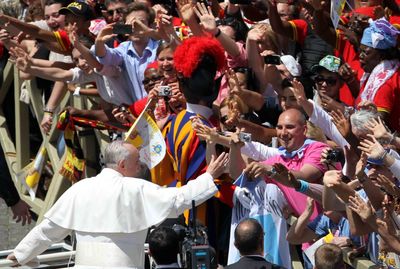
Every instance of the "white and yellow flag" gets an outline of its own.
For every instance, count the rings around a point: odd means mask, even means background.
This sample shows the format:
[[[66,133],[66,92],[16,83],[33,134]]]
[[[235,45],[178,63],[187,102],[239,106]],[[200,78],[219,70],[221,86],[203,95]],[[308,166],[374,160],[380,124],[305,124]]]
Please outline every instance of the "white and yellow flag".
[[[340,18],[342,15],[344,7],[346,3],[346,0],[332,0],[331,3],[331,7],[330,14],[333,25],[335,28],[336,29],[337,29],[339,22]]]
[[[153,168],[162,161],[165,155],[166,151],[166,146],[164,138],[162,134],[157,125],[145,109],[136,120],[132,126],[126,134],[125,141],[130,143],[134,145],[139,151],[140,156],[140,160],[147,165],[149,169]]]

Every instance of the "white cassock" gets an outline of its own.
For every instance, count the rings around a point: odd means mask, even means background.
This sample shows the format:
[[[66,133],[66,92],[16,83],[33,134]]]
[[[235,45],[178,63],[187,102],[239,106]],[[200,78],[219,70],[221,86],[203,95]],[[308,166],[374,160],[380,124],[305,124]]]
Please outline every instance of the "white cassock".
[[[195,200],[197,205],[212,197],[217,191],[212,176],[207,172],[180,188],[164,188],[150,182],[141,179],[125,177],[113,169],[105,168],[99,175],[78,182],[68,189],[45,215],[45,219],[28,234],[15,248],[14,253],[19,263],[24,264],[31,260],[48,248],[53,243],[61,240],[74,230],[76,234],[77,244],[75,262],[75,268],[102,268],[107,267],[130,268],[144,268],[144,244],[148,228],[161,223],[164,219],[178,216],[185,210],[191,207],[191,201]]]

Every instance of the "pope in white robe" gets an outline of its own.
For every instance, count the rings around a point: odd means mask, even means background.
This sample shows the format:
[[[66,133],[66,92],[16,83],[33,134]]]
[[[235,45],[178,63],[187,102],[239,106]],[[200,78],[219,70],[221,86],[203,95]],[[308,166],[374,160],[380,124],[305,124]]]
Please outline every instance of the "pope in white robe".
[[[105,150],[104,157],[107,168],[103,169],[99,175],[82,180],[68,189],[45,215],[44,220],[32,230],[28,234],[17,246],[8,258],[22,265],[30,261],[45,250],[54,242],[60,241],[74,230],[77,240],[75,263],[75,268],[102,268],[106,267],[131,268],[144,268],[144,244],[148,228],[161,222],[167,218],[176,217],[192,206],[190,201],[195,200],[197,206],[213,196],[217,191],[213,179],[222,174],[227,163],[227,154],[221,155],[210,163],[207,172],[180,188],[164,188],[150,182],[134,177],[140,168],[138,149],[130,144],[120,141],[116,141],[109,144]]]

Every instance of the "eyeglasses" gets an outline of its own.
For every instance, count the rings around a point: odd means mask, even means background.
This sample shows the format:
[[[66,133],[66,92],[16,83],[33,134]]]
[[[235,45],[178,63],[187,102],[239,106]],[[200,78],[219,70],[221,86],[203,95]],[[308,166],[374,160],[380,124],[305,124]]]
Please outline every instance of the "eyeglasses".
[[[326,82],[327,85],[332,86],[336,85],[337,81],[339,80],[335,78],[327,78],[320,76],[316,76],[318,77],[315,77],[314,81],[319,84],[323,84],[321,83]]]
[[[127,9],[123,8],[116,8],[118,9],[111,10],[107,10],[106,12],[108,16],[113,16],[115,11],[116,12],[119,14],[123,14],[127,13]]]
[[[144,85],[148,84],[152,82],[154,83],[155,82],[163,78],[163,76],[152,76],[154,77],[146,78],[142,81]]]

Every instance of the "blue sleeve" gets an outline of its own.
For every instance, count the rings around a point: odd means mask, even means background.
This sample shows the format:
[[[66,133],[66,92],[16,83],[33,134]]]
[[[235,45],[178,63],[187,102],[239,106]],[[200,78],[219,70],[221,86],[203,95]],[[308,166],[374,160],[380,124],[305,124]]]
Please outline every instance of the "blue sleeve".
[[[126,48],[129,43],[127,42],[123,42],[116,48],[110,48],[106,45],[105,44],[106,51],[106,55],[103,57],[96,57],[96,58],[101,64],[106,65],[116,65],[118,66],[122,64],[124,59],[124,55],[127,50]]]
[[[329,232],[329,218],[322,214],[320,214],[312,221],[307,225],[307,227],[314,231],[319,237],[327,235]]]
[[[340,236],[345,237],[349,237],[352,241],[355,246],[360,246],[360,236],[353,236],[351,235],[349,222],[346,218],[342,218],[339,225],[340,229],[339,237]]]

